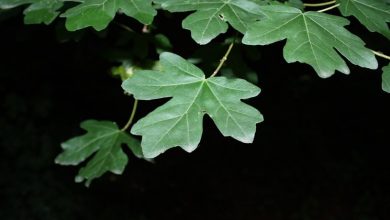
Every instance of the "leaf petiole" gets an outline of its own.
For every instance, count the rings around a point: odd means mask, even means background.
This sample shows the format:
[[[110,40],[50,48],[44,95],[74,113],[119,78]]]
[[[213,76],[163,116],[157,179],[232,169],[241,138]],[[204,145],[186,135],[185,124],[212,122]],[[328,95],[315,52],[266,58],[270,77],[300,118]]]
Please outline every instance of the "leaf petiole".
[[[331,1],[319,3],[304,3],[303,5],[306,7],[319,7],[331,5],[336,3],[336,0]]]
[[[219,64],[210,77],[210,78],[215,76],[219,71],[220,70],[227,59],[233,47],[234,43],[233,41],[229,46],[228,49],[225,54],[220,61],[220,63]]]
[[[339,6],[340,6],[339,2],[338,4],[334,5],[331,6],[321,10],[316,11],[318,12],[325,12],[338,7]]]
[[[138,104],[138,100],[136,99],[134,99],[134,101],[132,111],[129,119],[125,126],[120,130],[122,131],[126,131],[132,123],[137,109]]]
[[[371,50],[375,55],[381,57],[385,59],[390,60],[390,56],[383,54],[382,52]]]

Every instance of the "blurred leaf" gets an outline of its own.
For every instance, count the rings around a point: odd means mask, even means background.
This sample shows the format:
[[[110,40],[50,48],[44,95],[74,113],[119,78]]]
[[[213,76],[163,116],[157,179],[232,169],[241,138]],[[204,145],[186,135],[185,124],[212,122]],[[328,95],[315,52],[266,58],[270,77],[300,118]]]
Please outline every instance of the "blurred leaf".
[[[382,90],[388,93],[390,93],[390,64],[388,64],[388,65],[382,68],[383,73],[382,74]]]
[[[20,6],[26,4],[31,4],[22,12],[25,14],[24,21],[27,24],[37,24],[42,23],[49,24],[57,17],[60,12],[58,11],[63,5],[63,1],[59,0],[0,0],[0,8],[4,9],[8,9]]]

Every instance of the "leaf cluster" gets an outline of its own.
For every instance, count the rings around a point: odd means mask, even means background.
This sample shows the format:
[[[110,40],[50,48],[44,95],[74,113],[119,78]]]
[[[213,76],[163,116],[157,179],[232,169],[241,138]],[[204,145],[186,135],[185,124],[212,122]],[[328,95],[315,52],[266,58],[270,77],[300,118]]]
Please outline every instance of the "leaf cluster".
[[[203,131],[203,119],[205,115],[211,118],[222,135],[231,137],[245,143],[251,143],[254,138],[257,124],[263,121],[263,117],[258,110],[242,101],[257,96],[261,89],[245,80],[232,77],[243,73],[253,73],[240,54],[230,53],[241,68],[230,68],[230,77],[224,66],[234,43],[241,54],[253,47],[267,45],[280,41],[285,41],[282,53],[287,63],[299,62],[310,65],[319,77],[326,78],[338,72],[350,74],[348,63],[370,69],[379,69],[381,63],[375,58],[380,57],[390,60],[389,56],[367,47],[363,36],[358,36],[347,29],[352,16],[370,32],[374,32],[379,36],[390,41],[390,4],[388,0],[338,0],[313,6],[331,5],[317,10],[299,0],[280,1],[266,0],[76,0],[0,0],[0,9],[4,11],[19,7],[24,7],[24,23],[29,24],[50,24],[58,17],[65,19],[65,26],[68,31],[75,31],[91,27],[97,31],[105,30],[118,14],[132,19],[144,25],[143,32],[136,36],[133,29],[126,27],[132,34],[132,40],[142,46],[153,42],[161,59],[152,61],[147,69],[144,65],[136,66],[134,62],[121,60],[123,65],[113,68],[113,74],[118,76],[124,81],[122,87],[126,93],[139,100],[151,100],[169,98],[167,102],[134,123],[130,120],[132,135],[128,134],[126,125],[122,130],[113,122],[91,120],[83,122],[80,126],[88,132],[81,136],[70,139],[62,144],[63,152],[57,157],[56,162],[63,165],[78,165],[90,157],[93,157],[79,172],[76,181],[86,180],[87,186],[94,179],[109,171],[116,174],[122,174],[128,159],[121,147],[125,144],[138,157],[153,158],[173,147],[179,147],[190,153],[200,144]],[[210,61],[216,69],[208,76],[197,65],[200,60],[187,60],[178,55],[168,52],[173,46],[168,38],[159,32],[159,27],[153,24],[158,11],[174,16],[179,12],[186,16],[181,22],[182,28],[189,31],[193,40],[200,45],[207,45],[209,56],[221,42],[215,38],[224,39],[223,47],[230,43],[229,49],[220,62]],[[382,89],[390,93],[390,65],[382,67]],[[233,39],[227,34],[229,29],[236,35]],[[141,136],[142,140],[140,144],[133,135]],[[384,45],[380,50],[389,50],[388,45]],[[225,76],[215,76],[219,71]],[[145,37],[148,33],[154,37],[150,38]],[[328,13],[333,8],[335,13]],[[244,74],[243,78],[251,78]]]

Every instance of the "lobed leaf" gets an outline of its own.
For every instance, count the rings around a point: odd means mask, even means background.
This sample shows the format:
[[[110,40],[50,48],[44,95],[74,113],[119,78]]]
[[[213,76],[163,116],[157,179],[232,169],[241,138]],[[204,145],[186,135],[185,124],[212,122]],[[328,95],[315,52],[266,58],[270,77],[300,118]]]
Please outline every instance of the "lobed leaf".
[[[75,179],[77,183],[86,180],[86,186],[89,186],[92,180],[101,176],[105,173],[109,171],[115,174],[122,174],[128,161],[126,154],[122,150],[121,145],[124,144],[138,157],[142,157],[142,154],[139,142],[135,139],[123,131],[121,131],[115,123],[108,121],[87,120],[81,123],[81,127],[88,132],[84,135],[73,138],[61,144],[64,151],[55,159],[56,164],[67,165],[78,165],[94,154],[92,158],[79,172]]]
[[[361,39],[347,30],[343,26],[348,25],[349,21],[340,17],[317,12],[304,12],[293,7],[283,6],[264,6],[263,10],[266,15],[266,18],[251,25],[245,34],[243,39],[243,43],[249,45],[267,45],[281,40],[288,39],[283,52],[285,60],[290,63],[295,61],[306,63],[313,67],[320,77],[326,78],[334,74],[335,70],[339,71],[346,74],[350,72],[346,63],[338,53],[342,54],[346,58],[352,63],[359,66],[372,69],[376,69],[378,64],[374,54],[364,46],[365,44]]]
[[[0,0],[0,9],[7,9],[16,7],[27,4],[30,4],[23,12],[25,16],[23,21],[27,24],[37,24],[41,23],[50,24],[58,16],[60,12],[58,11],[63,5],[63,1],[59,0]]]
[[[98,31],[105,29],[111,21],[115,16],[118,11],[122,12],[128,16],[132,17],[136,19],[140,22],[144,24],[150,24],[157,12],[153,7],[151,0],[84,0],[78,5],[66,11],[61,17],[66,17],[66,26],[68,30],[73,31],[91,26]]]
[[[357,18],[367,29],[371,31],[380,33],[386,37],[390,39],[390,30],[387,23],[390,22],[390,5],[383,0],[337,0],[340,4],[339,9],[343,16],[349,16],[351,15]]]
[[[162,7],[167,10],[173,12],[177,12],[196,11],[184,19],[182,24],[183,28],[190,30],[192,38],[199,44],[206,44],[219,35],[226,32],[228,28],[227,22],[237,30],[243,33],[247,30],[248,23],[258,20],[263,14],[259,5],[253,1],[245,0],[200,0],[196,1],[190,0],[169,0],[161,2]]]
[[[137,71],[132,78],[125,81],[122,86],[125,91],[134,95],[135,99],[148,100],[172,97],[168,102],[159,107],[137,122],[132,128],[131,133],[137,135],[143,135],[141,144],[144,156],[148,158],[153,158],[173,147],[178,146],[191,153],[199,144],[203,130],[203,115],[208,114],[224,136],[229,136],[245,143],[251,143],[254,137],[257,123],[263,121],[262,116],[258,110],[242,102],[241,99],[246,99],[257,96],[261,91],[258,87],[242,79],[228,79],[224,77],[212,77],[206,79],[204,73],[197,67],[175,54],[165,52],[160,55],[160,60],[162,67],[162,71]]]

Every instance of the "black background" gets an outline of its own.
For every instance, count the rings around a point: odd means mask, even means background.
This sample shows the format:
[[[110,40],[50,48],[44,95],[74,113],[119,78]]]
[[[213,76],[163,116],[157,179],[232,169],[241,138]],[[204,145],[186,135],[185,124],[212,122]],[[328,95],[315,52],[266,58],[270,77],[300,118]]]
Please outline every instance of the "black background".
[[[339,73],[328,79],[320,79],[309,66],[302,64],[286,64],[282,56],[283,42],[261,48],[262,60],[249,64],[259,72],[259,85],[262,89],[260,96],[248,101],[263,113],[266,122],[259,124],[254,144],[247,145],[221,135],[209,118],[205,119],[204,135],[201,143],[195,152],[188,154],[179,149],[171,150],[157,158],[154,163],[138,160],[129,154],[129,163],[123,176],[108,174],[92,183],[90,188],[74,183],[73,179],[79,167],[62,167],[54,164],[54,157],[61,152],[60,143],[75,135],[83,134],[78,124],[84,119],[112,120],[121,125],[125,123],[131,109],[131,98],[124,95],[119,82],[107,73],[114,64],[105,59],[98,53],[115,38],[115,33],[104,39],[89,31],[79,42],[70,41],[61,43],[57,40],[55,26],[24,26],[21,17],[14,17],[1,22],[0,92],[1,96],[0,127],[0,219],[167,219],[257,219],[274,220],[281,219],[314,220],[349,219],[365,220],[390,219],[390,176],[387,150],[389,146],[390,96],[381,91],[381,72],[351,66],[351,75],[346,76]],[[197,47],[190,39],[189,32],[180,29],[180,19],[168,19],[161,17],[157,25],[173,40],[174,52],[186,57]],[[360,33],[371,48],[384,50],[390,44],[377,34],[370,34],[362,27],[356,25],[349,28],[355,33]],[[157,106],[156,102],[141,102],[137,117],[141,117]],[[117,27],[111,26],[108,33],[115,32]],[[387,62],[380,60],[381,66]],[[135,30],[141,30],[136,24]]]

